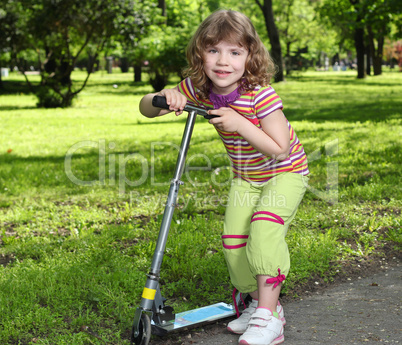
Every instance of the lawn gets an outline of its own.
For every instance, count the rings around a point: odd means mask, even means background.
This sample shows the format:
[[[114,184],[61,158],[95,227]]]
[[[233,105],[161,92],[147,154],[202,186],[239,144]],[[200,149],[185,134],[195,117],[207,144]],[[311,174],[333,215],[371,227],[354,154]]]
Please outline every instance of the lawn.
[[[139,114],[138,104],[143,94],[153,91],[146,83],[132,83],[133,74],[108,74],[97,72],[92,78],[71,109],[36,109],[36,98],[19,85],[24,82],[21,76],[14,74],[4,80],[6,89],[0,96],[0,344],[129,344],[130,329],[150,264],[185,122],[185,116],[170,115],[156,119],[146,119]],[[401,155],[402,74],[388,71],[381,76],[357,80],[354,72],[308,72],[274,85],[285,105],[284,111],[308,153],[310,172],[310,186],[287,236],[292,260],[292,268],[283,290],[283,297],[295,298],[312,283],[325,284],[341,278],[344,268],[400,256],[401,242]],[[221,301],[230,303],[231,288],[222,253],[220,234],[231,172],[224,148],[212,126],[200,117],[196,123],[179,197],[179,204],[174,216],[161,273],[161,292],[178,311]],[[76,72],[73,80],[82,80],[83,74]]]

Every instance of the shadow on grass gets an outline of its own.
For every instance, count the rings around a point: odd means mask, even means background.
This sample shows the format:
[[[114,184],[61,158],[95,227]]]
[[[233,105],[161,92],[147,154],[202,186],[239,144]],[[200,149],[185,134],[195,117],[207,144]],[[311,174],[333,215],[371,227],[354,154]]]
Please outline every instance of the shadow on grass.
[[[0,95],[17,95],[22,94],[26,95],[28,94],[32,94],[31,90],[30,89],[25,81],[4,80],[2,82],[3,86],[0,90]]]
[[[0,111],[6,111],[23,110],[28,110],[39,109],[35,106],[1,106],[0,104]]]
[[[400,86],[399,79],[388,80],[383,82],[378,82],[375,80],[376,76],[369,76],[364,79],[357,79],[355,76],[338,74],[339,75],[331,75],[319,77],[316,75],[305,75],[290,77],[285,78],[290,81],[295,81],[301,83],[320,83],[338,85],[350,85],[375,86],[389,87],[396,86]]]
[[[306,114],[298,109],[293,109],[289,108],[284,111],[287,118],[291,121],[301,121],[305,120],[319,123],[336,121],[347,122],[367,122],[365,121],[380,122],[396,118],[400,118],[400,114],[402,107],[402,100],[395,101],[386,103],[380,103],[377,101],[368,103],[344,102],[340,108],[338,103],[332,107],[326,107],[319,106],[319,111]]]
[[[103,94],[110,95],[110,93],[118,94],[120,96],[144,96],[144,95],[149,92],[145,92],[142,90],[129,89],[119,90],[113,89],[113,91],[103,90],[105,91],[97,91],[98,94]]]
[[[108,81],[102,82],[97,82],[91,83],[90,80],[83,90],[89,90],[98,88],[102,88],[105,90],[96,90],[97,93],[106,94],[110,94],[110,92],[117,93],[120,95],[144,95],[144,91],[140,90],[136,91],[136,88],[140,88],[149,87],[149,82],[119,81]],[[3,80],[3,86],[0,90],[0,95],[24,95],[33,94],[31,90],[25,81],[7,80]],[[82,80],[73,80],[74,85],[73,89],[79,88],[82,84]],[[32,82],[33,85],[36,86],[38,82]],[[111,88],[111,91],[107,90]],[[117,84],[117,88],[115,87]]]
[[[129,150],[122,152],[113,152],[119,160],[122,155],[124,170],[124,176],[120,176],[120,166],[117,162],[112,174],[109,170],[110,162],[106,161],[102,167],[100,152],[93,150],[87,153],[73,152],[70,158],[66,160],[66,156],[35,156],[23,157],[12,154],[0,154],[0,189],[13,191],[17,185],[23,185],[23,189],[28,189],[40,187],[50,188],[62,186],[68,188],[72,192],[78,188],[79,193],[81,188],[100,184],[100,182],[108,184],[110,179],[114,180],[113,185],[120,181],[124,182],[128,181],[130,182],[140,180],[143,169],[142,160],[149,160],[142,155],[136,156],[129,156],[134,153],[138,153],[138,150]],[[168,163],[164,168],[170,171],[174,169],[174,165],[169,166]]]
[[[133,96],[144,95],[150,91],[145,92],[143,88],[149,88],[149,83],[145,82],[121,81],[108,81],[106,82],[91,83],[86,86],[85,90],[89,90],[94,89],[97,93],[110,95],[111,93],[116,94],[120,96]]]
[[[140,81],[142,82],[127,81],[111,80],[107,80],[109,81],[101,82],[89,82],[86,87],[86,88],[97,87],[112,87],[115,85],[121,86],[140,87],[148,87],[150,84],[148,82]],[[80,81],[76,81],[77,83]]]
[[[10,163],[14,164],[23,163],[50,163],[55,164],[64,163],[65,160],[65,156],[32,156],[24,157],[16,155],[12,153],[8,153],[4,154],[0,154],[0,164],[5,164]],[[79,159],[88,158],[92,156],[94,157],[98,154],[94,152],[93,153],[83,154],[78,153],[74,154],[74,159]]]
[[[324,95],[316,95],[312,94],[309,98],[311,105],[308,111],[296,108],[285,108],[284,112],[290,121],[294,121],[331,122],[339,121],[352,123],[369,121],[378,122],[385,121],[399,116],[402,106],[402,100],[398,99],[393,91],[383,99],[380,87],[399,86],[399,79],[385,79],[383,83],[375,81],[375,77],[371,77],[361,80],[351,75],[336,74],[338,75],[318,76],[303,75],[287,79],[291,80],[297,80],[298,83],[306,84],[341,85],[358,85],[367,86],[367,92],[364,99],[360,98],[361,93],[343,94],[336,90],[331,98],[331,91],[326,91]],[[94,83],[89,82],[85,89],[96,93],[120,96],[136,96],[145,94],[144,88],[149,88],[149,82],[119,81],[108,79],[104,81],[94,80]],[[0,95],[23,94],[32,94],[24,81],[3,80],[4,88],[0,90]],[[131,124],[132,126],[157,125],[176,122],[181,123],[185,122],[186,115],[178,119],[160,121],[155,119],[146,120]],[[0,111],[7,111],[36,109],[36,106],[20,106],[17,104],[0,106]],[[292,96],[305,101],[307,93],[301,92],[292,93]],[[329,106],[327,102],[331,102],[334,106]]]

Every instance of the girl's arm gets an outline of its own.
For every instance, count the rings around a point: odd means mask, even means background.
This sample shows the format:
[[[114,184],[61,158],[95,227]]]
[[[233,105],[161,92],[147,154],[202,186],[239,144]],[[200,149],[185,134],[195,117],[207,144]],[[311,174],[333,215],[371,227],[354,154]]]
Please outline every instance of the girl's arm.
[[[187,98],[179,92],[177,88],[171,89],[164,89],[157,93],[151,93],[146,95],[141,99],[139,107],[141,114],[147,117],[151,118],[164,115],[171,112],[171,111],[175,111],[177,116],[181,114],[187,102]],[[170,105],[169,110],[154,107],[152,104],[152,98],[157,95],[166,97],[167,104]]]
[[[290,142],[290,138],[289,129],[285,118],[281,110],[276,110],[261,120],[262,130],[257,127],[245,118],[231,108],[220,108],[220,109],[208,111],[211,114],[218,115],[221,117],[212,119],[208,122],[215,125],[218,129],[229,132],[237,132],[253,147],[260,152],[277,160],[283,160],[287,158],[289,154]]]

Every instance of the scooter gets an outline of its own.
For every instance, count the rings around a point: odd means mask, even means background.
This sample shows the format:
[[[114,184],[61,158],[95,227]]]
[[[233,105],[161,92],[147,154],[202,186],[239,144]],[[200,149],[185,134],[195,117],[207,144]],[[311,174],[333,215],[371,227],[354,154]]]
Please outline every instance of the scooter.
[[[170,227],[178,195],[179,187],[184,183],[180,180],[184,169],[185,161],[197,115],[201,115],[206,119],[211,119],[217,115],[209,115],[207,111],[203,108],[187,104],[183,111],[188,112],[188,115],[177,160],[173,179],[172,179],[156,245],[150,270],[143,291],[140,305],[136,310],[133,323],[131,335],[131,342],[136,345],[148,345],[152,334],[160,336],[166,335],[169,332],[213,322],[236,315],[240,310],[244,309],[246,305],[240,293],[234,296],[234,305],[227,304],[222,302],[180,313],[175,314],[173,308],[164,304],[166,299],[162,297],[159,284],[160,271]],[[152,101],[153,106],[165,109],[169,109],[165,98],[160,96],[155,96]]]

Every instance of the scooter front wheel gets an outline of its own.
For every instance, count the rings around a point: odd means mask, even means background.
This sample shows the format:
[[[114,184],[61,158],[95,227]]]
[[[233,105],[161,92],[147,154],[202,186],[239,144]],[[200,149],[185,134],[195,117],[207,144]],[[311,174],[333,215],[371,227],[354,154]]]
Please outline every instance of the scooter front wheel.
[[[135,336],[134,331],[134,325],[133,327],[131,337],[131,342],[136,345],[148,345],[151,337],[151,324],[150,317],[146,313],[142,313],[140,321],[138,328],[139,332],[137,336]]]

